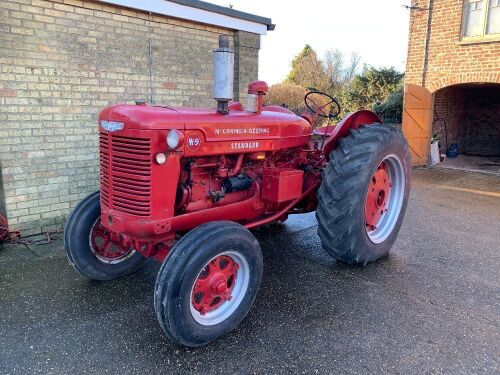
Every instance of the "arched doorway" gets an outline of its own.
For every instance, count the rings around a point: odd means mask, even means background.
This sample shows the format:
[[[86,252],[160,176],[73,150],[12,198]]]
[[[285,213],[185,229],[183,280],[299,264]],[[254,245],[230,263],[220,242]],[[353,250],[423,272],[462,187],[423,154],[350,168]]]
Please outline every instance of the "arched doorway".
[[[447,167],[500,173],[500,84],[492,83],[468,83],[466,84],[458,84],[442,88],[436,91],[433,96],[434,105],[432,127],[432,134],[437,136],[442,154],[446,152],[452,144],[457,144],[459,155],[455,158],[447,158],[443,165]]]

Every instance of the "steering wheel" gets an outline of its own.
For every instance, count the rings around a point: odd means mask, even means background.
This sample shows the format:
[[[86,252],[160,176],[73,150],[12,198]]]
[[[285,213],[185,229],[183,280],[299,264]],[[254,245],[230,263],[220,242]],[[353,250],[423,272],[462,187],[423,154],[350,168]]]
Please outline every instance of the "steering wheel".
[[[311,91],[305,95],[304,100],[306,106],[312,113],[325,118],[333,118],[338,116],[341,112],[341,108],[337,100],[328,94],[322,92],[316,91]],[[311,98],[311,95],[317,95],[326,98],[326,104],[319,104]]]

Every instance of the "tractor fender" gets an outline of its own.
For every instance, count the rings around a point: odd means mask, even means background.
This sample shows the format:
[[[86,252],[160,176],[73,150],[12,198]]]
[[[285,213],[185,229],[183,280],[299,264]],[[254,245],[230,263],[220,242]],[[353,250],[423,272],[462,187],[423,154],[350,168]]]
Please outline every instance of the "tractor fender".
[[[371,111],[367,110],[361,110],[359,111],[350,113],[345,117],[335,126],[325,126],[318,128],[313,131],[313,134],[322,136],[326,134],[328,138],[325,140],[325,144],[323,148],[323,152],[327,160],[329,160],[329,156],[332,150],[336,148],[340,139],[346,137],[349,133],[351,129],[358,129],[361,125],[382,124],[383,122],[378,115]]]

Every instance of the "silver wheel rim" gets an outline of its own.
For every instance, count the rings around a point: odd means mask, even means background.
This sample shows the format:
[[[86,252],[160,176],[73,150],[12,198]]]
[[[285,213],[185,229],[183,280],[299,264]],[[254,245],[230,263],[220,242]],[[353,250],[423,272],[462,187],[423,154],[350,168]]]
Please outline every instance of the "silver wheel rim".
[[[388,167],[388,170],[391,187],[386,209],[387,209],[377,226],[374,230],[369,230],[365,224],[366,231],[369,238],[372,242],[377,244],[385,241],[393,231],[399,218],[403,203],[406,185],[405,174],[402,162],[396,155],[390,154],[383,159],[379,164],[379,165],[385,162]],[[365,200],[365,208],[366,206],[366,198]]]
[[[193,293],[194,285],[196,283],[197,277],[194,281],[189,296],[190,311],[193,318],[199,324],[206,326],[210,326],[218,324],[226,320],[237,310],[246,294],[249,286],[250,278],[250,268],[246,258],[237,252],[232,251],[229,251],[218,254],[209,260],[207,264],[216,258],[222,256],[228,256],[239,266],[237,276],[231,293],[232,299],[225,302],[217,308],[202,315],[198,310],[196,310],[191,301],[191,297]],[[196,276],[202,271],[203,267]]]

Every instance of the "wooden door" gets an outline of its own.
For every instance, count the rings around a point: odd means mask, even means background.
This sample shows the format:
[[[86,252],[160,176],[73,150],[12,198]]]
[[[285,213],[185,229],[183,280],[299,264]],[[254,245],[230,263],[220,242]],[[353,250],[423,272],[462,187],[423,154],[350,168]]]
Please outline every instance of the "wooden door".
[[[407,140],[412,158],[413,165],[424,165],[428,163],[429,148],[430,146],[432,114],[432,94],[424,87],[416,85],[406,84],[404,91],[404,100],[403,109],[402,130]]]

